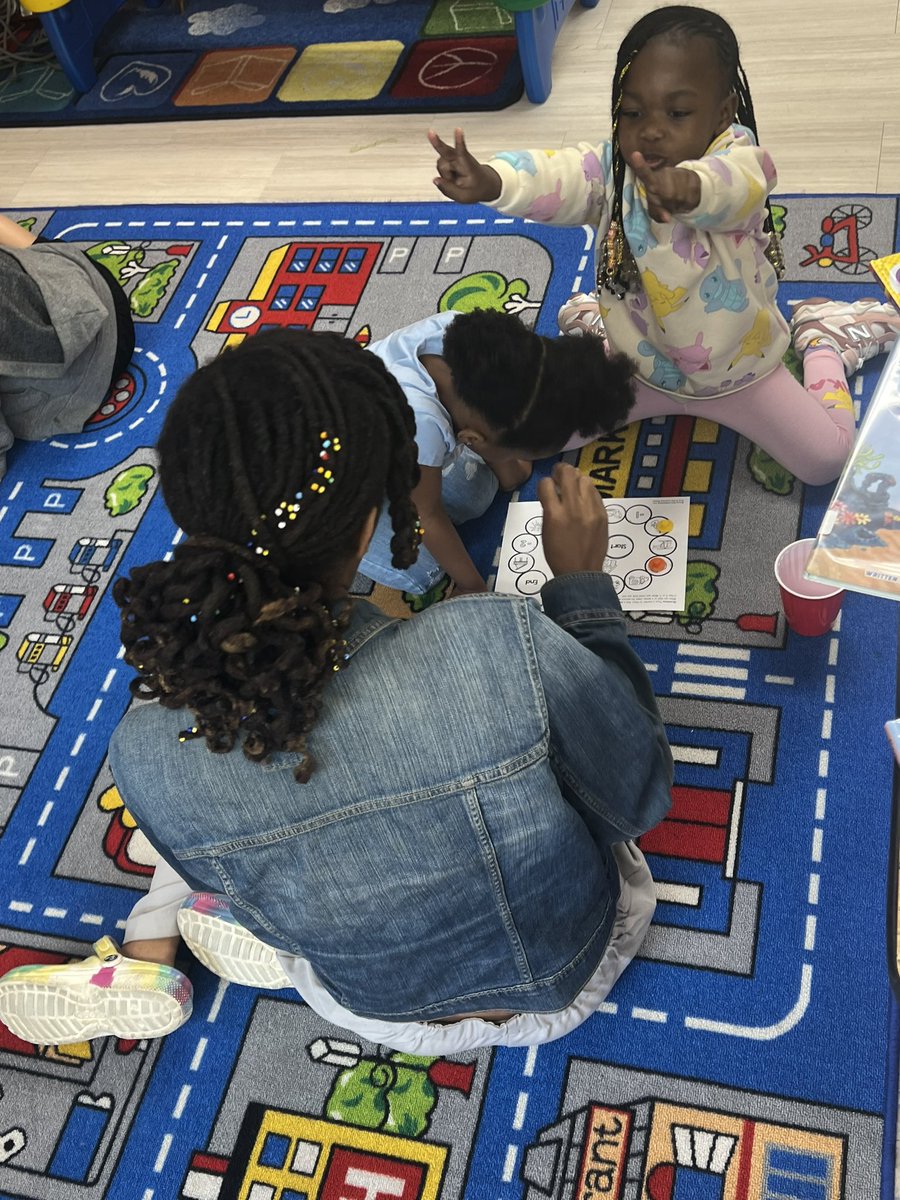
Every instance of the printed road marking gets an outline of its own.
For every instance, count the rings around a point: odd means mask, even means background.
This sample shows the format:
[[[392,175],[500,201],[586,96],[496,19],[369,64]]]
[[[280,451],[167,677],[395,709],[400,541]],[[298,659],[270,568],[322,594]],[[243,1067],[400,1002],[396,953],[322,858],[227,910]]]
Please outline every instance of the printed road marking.
[[[684,905],[692,907],[698,907],[701,899],[701,889],[697,886],[671,883],[656,881],[655,886],[656,896],[658,901]]]
[[[70,756],[75,757],[77,756],[84,743],[86,734],[82,731],[77,737],[70,751]]]
[[[832,730],[832,723],[833,711],[827,708],[823,713],[822,729],[821,734],[822,739],[830,739]]]
[[[191,1085],[185,1083],[182,1087],[177,1101],[172,1113],[172,1117],[177,1120],[181,1117],[192,1089]]]
[[[218,1016],[227,989],[229,985],[227,980],[219,979],[216,993],[207,1018],[207,1023],[214,1023]]]
[[[63,919],[67,914],[68,909],[62,909],[54,907],[48,907],[43,910],[42,916],[58,919]]]
[[[768,674],[764,676],[764,681],[767,683],[790,686],[794,685],[795,681],[794,677],[771,675]]]
[[[816,796],[816,804],[815,819],[818,821],[823,821],[825,816],[827,790],[824,788],[818,788]]]
[[[801,1021],[809,1005],[810,1000],[813,969],[810,963],[802,963],[800,991],[794,1006],[782,1019],[767,1026],[744,1026],[731,1023],[689,1016],[685,1018],[684,1025],[689,1028],[712,1032],[754,1040],[773,1040],[788,1032]]]
[[[826,703],[833,704],[835,699],[835,676],[831,674],[826,675],[825,698]]]
[[[527,1051],[525,1063],[523,1069],[523,1075],[529,1077],[533,1075],[538,1051],[538,1046],[534,1045],[529,1047]]]
[[[167,1133],[163,1138],[153,1169],[156,1174],[161,1173],[173,1141],[173,1134]]]
[[[19,860],[18,865],[22,866],[26,865],[36,842],[36,838],[32,837],[26,844],[25,848]]]
[[[822,828],[817,826],[813,832],[813,839],[811,853],[811,860],[818,863],[822,861],[822,852],[823,832]]]
[[[103,702],[101,698],[98,697],[95,701],[86,719],[89,722],[93,721]]]
[[[203,1058],[208,1041],[207,1037],[201,1037],[198,1041],[196,1049],[189,1068],[190,1071],[195,1072],[198,1070]]]
[[[746,680],[750,674],[746,668],[722,666],[714,664],[700,663],[676,662],[674,668],[675,674],[686,674],[705,675],[711,677],[741,680]]]
[[[8,906],[11,911],[26,913],[30,913],[33,909],[33,905],[29,902],[17,901],[11,901]]]
[[[512,1144],[508,1144],[502,1175],[503,1182],[508,1183],[512,1180],[518,1153],[518,1148]]]
[[[102,925],[103,921],[103,917],[101,915],[88,913],[85,913],[80,916],[79,921],[91,925]]]
[[[717,766],[719,761],[719,750],[712,747],[699,747],[680,745],[670,745],[673,759],[677,761],[701,765]]]
[[[820,751],[818,773],[820,778],[827,778],[829,767],[829,751],[824,749]]]
[[[657,1010],[646,1009],[639,1007],[633,1007],[631,1014],[633,1018],[658,1023],[666,1023],[668,1019],[668,1013]]]
[[[59,791],[61,790],[68,775],[70,768],[66,765],[60,772],[54,785],[54,790]]]
[[[54,801],[47,801],[45,804],[37,823],[38,827],[43,827],[45,824],[54,806]]]
[[[512,1124],[512,1128],[519,1131],[523,1128],[529,1096],[527,1092],[519,1092],[516,1108]]]
[[[731,699],[744,699],[746,694],[746,688],[720,686],[709,684],[683,682],[675,681],[672,686],[672,693],[703,696],[708,698]]]
[[[730,879],[734,877],[736,869],[736,862],[738,851],[738,834],[740,829],[744,786],[743,781],[739,780],[735,782],[733,801],[730,818],[728,843],[725,868],[725,877]]]
[[[684,654],[696,657],[721,658],[730,658],[741,661],[750,661],[750,650],[733,647],[721,647],[709,645],[679,643],[677,650],[678,655]]]
[[[815,946],[816,918],[814,915],[808,915],[806,919],[806,927],[804,945],[804,949],[808,952],[812,952]]]

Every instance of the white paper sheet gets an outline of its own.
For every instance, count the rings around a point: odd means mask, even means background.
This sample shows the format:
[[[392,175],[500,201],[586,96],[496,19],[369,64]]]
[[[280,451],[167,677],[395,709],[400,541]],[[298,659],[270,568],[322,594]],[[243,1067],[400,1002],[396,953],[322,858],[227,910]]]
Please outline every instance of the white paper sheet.
[[[688,527],[690,501],[688,497],[604,498],[609,522],[609,547],[604,569],[611,577],[623,609],[627,611],[682,611],[685,605]],[[505,524],[495,587],[496,592],[539,598],[541,587],[552,575],[544,557],[541,535],[542,509],[539,501],[510,503]]]

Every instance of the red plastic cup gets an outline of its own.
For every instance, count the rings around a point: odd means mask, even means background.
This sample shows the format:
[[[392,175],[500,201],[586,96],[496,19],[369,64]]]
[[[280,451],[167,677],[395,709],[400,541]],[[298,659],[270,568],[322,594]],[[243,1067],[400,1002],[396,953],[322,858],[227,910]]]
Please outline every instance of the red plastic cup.
[[[805,636],[819,636],[830,631],[839,613],[845,590],[804,578],[804,571],[814,548],[816,539],[810,538],[794,542],[783,549],[776,558],[774,566],[775,577],[780,589],[782,605],[787,623],[796,633]]]

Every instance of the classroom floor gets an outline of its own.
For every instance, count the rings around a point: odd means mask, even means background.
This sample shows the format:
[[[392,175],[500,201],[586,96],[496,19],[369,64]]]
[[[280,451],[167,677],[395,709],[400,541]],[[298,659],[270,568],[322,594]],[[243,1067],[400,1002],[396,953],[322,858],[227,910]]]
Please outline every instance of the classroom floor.
[[[394,116],[254,119],[0,131],[0,206],[83,203],[407,200],[439,198],[432,184],[433,155],[425,139],[428,117],[403,114]],[[855,5],[831,0],[708,0],[736,29],[752,91],[762,139],[775,160],[782,192],[900,192],[900,0],[865,0]],[[634,19],[658,5],[650,0],[600,0],[595,10],[576,7],[567,17],[555,48],[553,91],[547,103],[537,107],[524,99],[506,110],[466,116],[464,124],[471,150],[485,156],[496,148],[551,147],[607,134],[610,81],[617,45]],[[435,121],[440,132],[450,135],[456,122],[452,114]]]

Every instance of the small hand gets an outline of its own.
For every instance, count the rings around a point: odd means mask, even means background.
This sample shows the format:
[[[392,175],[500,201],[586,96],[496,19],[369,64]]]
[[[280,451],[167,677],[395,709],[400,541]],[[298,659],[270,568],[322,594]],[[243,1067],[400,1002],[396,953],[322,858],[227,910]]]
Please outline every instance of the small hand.
[[[601,571],[608,547],[608,522],[604,505],[589,477],[566,464],[557,462],[550,477],[542,478],[538,485],[537,493],[543,509],[542,535],[545,558],[554,576],[581,571]]]
[[[446,144],[433,129],[428,131],[429,141],[438,154],[437,167],[438,176],[433,181],[440,192],[452,200],[462,203],[475,203],[496,199],[500,194],[502,187],[499,175],[493,168],[479,162],[467,149],[462,128],[455,128],[455,146]]]
[[[669,222],[674,213],[691,211],[700,203],[700,179],[697,173],[687,168],[667,167],[651,170],[641,152],[633,152],[628,161],[645,190],[647,207],[651,219],[663,223]]]
[[[467,595],[487,593],[487,586],[484,581],[480,581],[480,586],[467,586],[461,587],[454,584],[452,594],[453,598]]]

